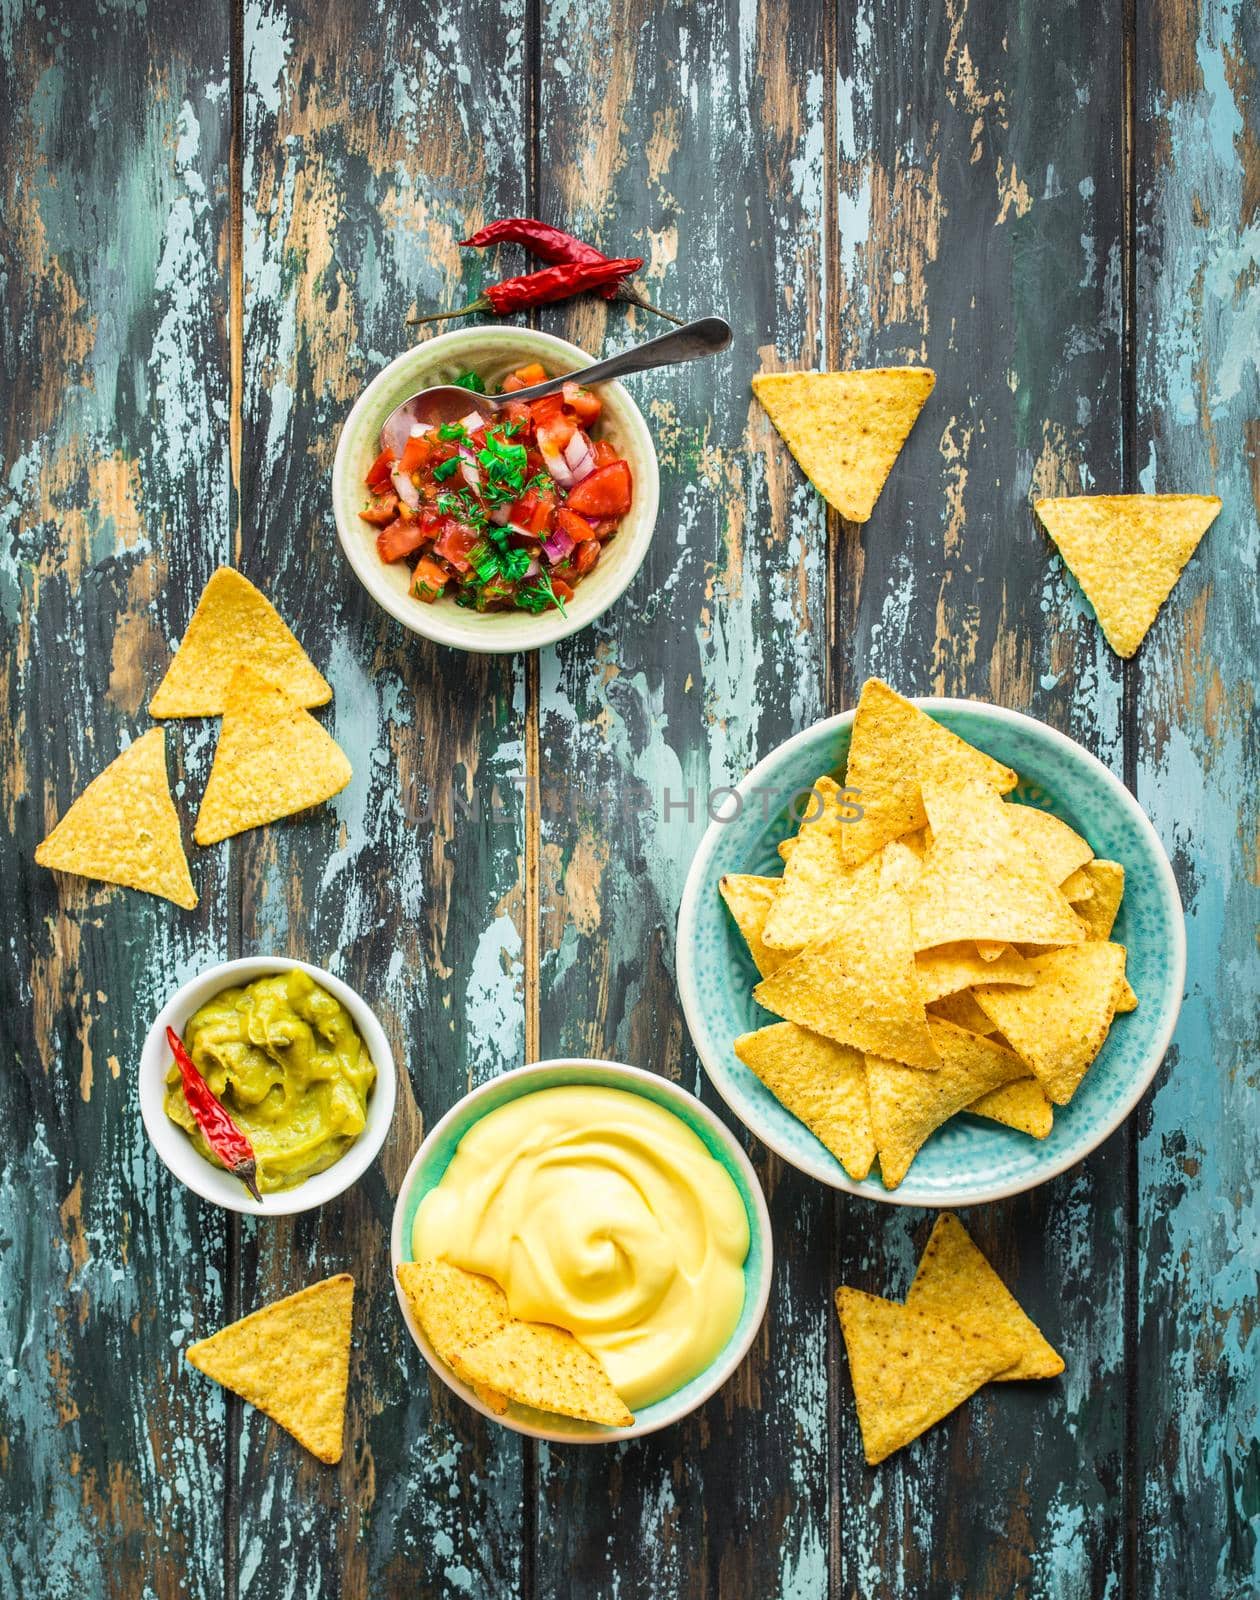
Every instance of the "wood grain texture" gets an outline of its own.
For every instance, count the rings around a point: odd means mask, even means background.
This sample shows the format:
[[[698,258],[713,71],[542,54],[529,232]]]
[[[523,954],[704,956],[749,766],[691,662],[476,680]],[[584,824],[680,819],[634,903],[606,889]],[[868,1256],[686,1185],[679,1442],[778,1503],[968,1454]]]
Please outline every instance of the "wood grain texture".
[[[1136,457],[1144,490],[1219,493],[1224,505],[1135,661],[1137,791],[1174,859],[1186,911],[1189,953],[1186,999],[1172,1050],[1137,1118],[1140,1290],[1134,1425],[1137,1499],[1136,1592],[1161,1599],[1196,1591],[1235,1600],[1260,1592],[1260,1338],[1256,1317],[1260,1211],[1255,1185],[1255,1137],[1260,1101],[1255,1062],[1260,965],[1255,940],[1260,921],[1257,573],[1260,569],[1260,101],[1260,17],[1254,7],[1209,1],[1195,6],[1153,5],[1137,51],[1139,234],[1136,287],[1139,346]]]
[[[5,166],[0,228],[3,450],[0,571],[6,727],[0,901],[6,907],[0,1093],[4,1180],[0,1195],[0,1591],[6,1600],[76,1596],[219,1597],[223,1583],[220,1505],[224,1436],[222,1393],[184,1380],[178,1345],[192,1323],[217,1320],[223,1306],[224,1226],[166,1174],[145,1138],[136,1097],[136,1064],[152,1015],[178,983],[224,952],[223,881],[212,858],[193,864],[202,905],[191,915],[158,900],[52,874],[33,865],[33,847],[86,783],[148,725],[143,706],[186,615],[187,597],[227,548],[227,451],[213,446],[226,415],[227,15],[159,4],[111,7],[92,23],[33,6],[6,7],[0,25],[0,108]],[[197,725],[172,730],[167,757],[186,824],[188,788],[205,778],[208,741]]]

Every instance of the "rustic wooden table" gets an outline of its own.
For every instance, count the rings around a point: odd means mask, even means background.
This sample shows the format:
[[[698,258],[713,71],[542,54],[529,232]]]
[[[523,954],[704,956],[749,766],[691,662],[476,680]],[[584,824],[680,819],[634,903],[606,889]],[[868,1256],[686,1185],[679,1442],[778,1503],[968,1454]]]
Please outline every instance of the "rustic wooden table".
[[[488,4],[12,0],[1,9],[4,692],[6,696],[0,1342],[0,1597],[166,1596],[1072,1596],[1254,1598],[1260,1585],[1256,1141],[1256,611],[1260,474],[1260,27],[1251,0],[744,0],[509,0]],[[705,1094],[672,982],[675,907],[704,818],[663,799],[732,780],[788,733],[848,703],[871,671],[907,692],[973,694],[1033,713],[1087,743],[1136,790],[1176,863],[1191,933],[1187,999],[1175,1044],[1140,1111],[1083,1166],[1030,1195],[968,1215],[968,1226],[1068,1355],[1060,1383],[987,1394],[874,1472],[864,1465],[829,1296],[837,1282],[902,1291],[930,1219],[826,1193],[752,1144],[780,1245],[770,1316],[740,1375],[684,1426],[613,1451],[536,1448],[475,1416],[429,1379],[395,1309],[386,1248],[393,1194],[422,1130],[471,1084],[537,1055],[599,1053],[654,1067]],[[737,340],[718,363],[634,380],[662,456],[662,515],[645,570],[604,622],[541,656],[482,660],[425,646],[386,621],[351,577],[334,537],[328,479],[339,423],[367,379],[410,341],[409,312],[462,302],[496,266],[456,249],[469,226],[522,210],[569,222],[616,254],[641,252],[652,296],[680,313],[727,313]],[[263,950],[328,962],[377,1003],[405,1070],[386,1156],[345,1200],[294,1222],[245,1226],[194,1200],[157,1163],[137,1115],[135,1061],[150,1016],[175,984],[216,958]],[[209,571],[226,561],[264,584],[337,689],[327,721],[353,760],[356,780],[331,808],[196,855],[199,911],[50,875],[31,863],[44,828],[131,735]],[[182,1363],[186,1343],[262,1302],[343,1267],[360,1283],[346,1457],[331,1471]],[[752,403],[747,380],[764,362],[807,367],[911,360],[936,368],[938,391],[864,531],[827,517]],[[1225,509],[1134,663],[1117,662],[1029,514],[1030,494],[1116,488],[1219,492]],[[589,300],[539,320],[596,352],[658,330],[642,315]],[[174,736],[185,816],[208,771],[212,726],[187,723]]]

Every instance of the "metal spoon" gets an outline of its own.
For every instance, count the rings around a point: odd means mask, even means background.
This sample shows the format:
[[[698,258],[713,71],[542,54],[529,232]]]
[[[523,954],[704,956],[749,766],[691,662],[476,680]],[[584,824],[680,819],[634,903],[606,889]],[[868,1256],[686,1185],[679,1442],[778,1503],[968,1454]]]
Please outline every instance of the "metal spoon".
[[[429,427],[462,419],[473,409],[490,421],[507,402],[531,401],[559,391],[570,381],[586,386],[636,372],[688,361],[719,352],[731,342],[732,330],[723,318],[712,316],[693,321],[581,370],[560,375],[502,396],[482,395],[456,385],[438,385],[421,390],[391,412],[381,430],[382,445],[402,454],[397,441],[406,439],[414,426]]]

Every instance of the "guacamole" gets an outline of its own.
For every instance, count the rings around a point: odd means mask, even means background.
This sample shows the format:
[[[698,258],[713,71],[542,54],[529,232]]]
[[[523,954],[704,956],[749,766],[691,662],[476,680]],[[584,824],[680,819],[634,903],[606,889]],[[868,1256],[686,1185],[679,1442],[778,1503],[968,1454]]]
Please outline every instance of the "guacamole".
[[[194,1013],[184,1028],[185,1045],[211,1090],[252,1144],[258,1161],[257,1182],[263,1192],[288,1188],[332,1165],[364,1130],[368,1100],[377,1071],[348,1012],[334,997],[297,968],[224,990]],[[166,1077],[165,1113],[187,1132],[205,1159],[220,1165],[195,1122],[184,1096],[179,1067],[173,1063]]]

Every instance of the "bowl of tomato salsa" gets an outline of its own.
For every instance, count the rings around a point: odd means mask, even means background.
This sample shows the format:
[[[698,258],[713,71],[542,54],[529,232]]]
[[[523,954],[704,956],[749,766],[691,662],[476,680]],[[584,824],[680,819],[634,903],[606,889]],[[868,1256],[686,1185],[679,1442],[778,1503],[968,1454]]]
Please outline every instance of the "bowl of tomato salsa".
[[[660,488],[655,450],[641,412],[621,384],[565,385],[563,392],[531,402],[512,403],[513,391],[589,365],[595,359],[569,343],[529,329],[481,326],[440,335],[399,356],[374,379],[351,411],[338,444],[333,475],[334,510],[341,544],[357,576],[380,606],[413,632],[458,649],[498,653],[538,648],[589,625],[621,596],[641,566],[654,528]],[[468,414],[435,428],[404,417],[384,439],[381,430],[397,406],[423,387],[454,382],[471,390]],[[489,421],[476,410],[474,393],[503,396],[505,403]]]

